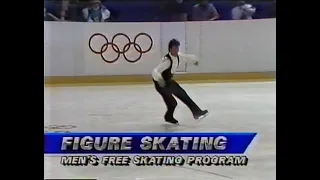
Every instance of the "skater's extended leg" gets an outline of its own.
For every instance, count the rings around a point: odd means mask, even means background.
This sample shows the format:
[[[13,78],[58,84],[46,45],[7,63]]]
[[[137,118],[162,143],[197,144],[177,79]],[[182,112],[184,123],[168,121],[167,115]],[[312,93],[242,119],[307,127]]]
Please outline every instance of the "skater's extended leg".
[[[162,97],[166,105],[167,109],[167,111],[165,115],[165,120],[168,122],[176,124],[179,122],[173,117],[174,111],[177,105],[177,102],[168,88],[169,87],[162,87],[156,82],[154,82],[156,90],[157,90]]]
[[[193,113],[195,113],[202,110],[196,105],[196,104],[189,96],[186,92],[176,81],[172,80],[170,80],[170,86],[169,86],[172,93],[173,94],[178,98],[185,104],[186,104]]]
[[[176,81],[172,80],[170,80],[170,85],[169,85],[171,92],[185,104],[187,105],[193,114],[196,120],[207,114],[209,112],[206,110],[202,111],[198,106],[189,96],[186,92]]]

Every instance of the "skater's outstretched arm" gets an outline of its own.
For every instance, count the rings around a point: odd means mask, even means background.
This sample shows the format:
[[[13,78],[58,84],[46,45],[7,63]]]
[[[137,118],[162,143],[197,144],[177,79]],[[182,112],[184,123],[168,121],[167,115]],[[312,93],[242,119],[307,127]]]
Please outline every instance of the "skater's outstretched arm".
[[[185,54],[180,52],[178,53],[179,57],[181,57],[182,60],[188,63],[190,62],[194,64],[194,65],[198,65],[198,60],[196,56],[192,54]]]

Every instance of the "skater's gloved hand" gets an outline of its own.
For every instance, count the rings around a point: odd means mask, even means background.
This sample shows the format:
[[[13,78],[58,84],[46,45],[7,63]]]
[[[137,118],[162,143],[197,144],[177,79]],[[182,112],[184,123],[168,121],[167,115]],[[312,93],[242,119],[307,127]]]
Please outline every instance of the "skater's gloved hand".
[[[197,62],[196,60],[193,64],[196,66],[200,65],[199,64],[198,60]]]
[[[161,87],[165,87],[166,85],[166,84],[165,80],[161,79],[157,81],[159,82],[158,83]]]

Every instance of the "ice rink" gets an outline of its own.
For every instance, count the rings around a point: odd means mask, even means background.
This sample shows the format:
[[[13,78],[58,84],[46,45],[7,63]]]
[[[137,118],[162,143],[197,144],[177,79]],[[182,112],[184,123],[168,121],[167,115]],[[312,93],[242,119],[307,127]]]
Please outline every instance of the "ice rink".
[[[249,147],[246,154],[249,158],[249,163],[247,167],[221,167],[217,166],[205,167],[190,166],[180,167],[105,167],[101,166],[95,167],[63,167],[60,163],[60,158],[45,156],[44,163],[45,178],[96,178],[100,180],[225,180],[229,179],[240,180],[276,180],[276,82],[265,82],[261,83],[234,83],[212,84],[180,84],[201,108],[209,110],[210,115],[199,122],[195,121],[186,106],[179,101],[175,116],[180,122],[180,126],[171,125],[164,123],[163,117],[165,106],[160,96],[154,89],[152,84],[148,85],[77,87],[63,87],[45,88],[45,113],[44,122],[45,126],[52,125],[51,129],[47,127],[44,131],[54,131],[53,126],[72,125],[71,132],[257,132],[258,134]]]

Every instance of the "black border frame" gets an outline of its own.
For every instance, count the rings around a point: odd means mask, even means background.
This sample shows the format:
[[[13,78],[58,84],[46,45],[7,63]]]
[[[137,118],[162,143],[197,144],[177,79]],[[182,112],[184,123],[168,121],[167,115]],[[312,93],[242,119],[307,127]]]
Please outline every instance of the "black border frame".
[[[317,71],[318,66],[312,64],[317,62],[313,56],[317,57],[316,45],[312,45],[309,41],[315,39],[316,35],[312,31],[316,30],[314,22],[318,22],[312,18],[317,16],[311,13],[317,11],[315,8],[313,11],[311,2],[306,3],[310,13],[306,14],[303,10],[303,5],[302,1],[298,2],[290,1],[277,1],[278,14],[277,19],[277,104],[277,179],[313,179],[318,176],[315,172],[318,170],[313,170],[318,163],[315,162],[314,155],[318,154],[317,149],[317,140],[314,140],[317,125],[312,124],[317,122],[316,118],[310,117],[313,112],[317,112],[316,106],[309,102],[315,102],[316,97],[318,88],[312,88],[313,83],[317,85]],[[310,19],[312,25],[306,25]]]
[[[277,149],[276,150],[277,160],[276,165],[277,179],[290,179],[295,177],[288,177],[288,175],[293,174],[286,168],[287,164],[291,164],[289,161],[291,157],[287,153],[286,145],[288,148],[290,138],[289,138],[290,124],[292,124],[290,121],[290,117],[286,117],[286,114],[290,113],[290,107],[291,103],[286,103],[287,97],[290,101],[290,96],[286,94],[285,83],[289,84],[290,76],[287,71],[291,68],[293,68],[289,66],[294,64],[292,63],[285,63],[290,61],[290,45],[287,46],[286,44],[292,44],[285,41],[291,39],[287,32],[286,23],[290,17],[284,15],[284,13],[280,14],[278,9],[286,8],[288,2],[278,1],[277,4],[277,32],[277,72],[277,104],[277,115],[276,134],[277,132],[276,145]],[[281,114],[284,114],[283,118],[281,118]],[[281,95],[281,90],[283,92]]]
[[[13,147],[3,147],[2,161],[4,166],[2,177],[6,177],[22,179],[44,180],[43,161],[43,130],[42,130],[44,114],[43,108],[44,88],[44,60],[43,39],[44,35],[43,28],[43,20],[40,15],[42,10],[41,3],[34,1],[4,1],[2,4],[2,13],[11,16],[4,16],[2,23],[2,72],[2,94],[4,102],[2,102],[2,116],[8,118],[2,118],[3,127],[2,129],[11,133],[10,137],[3,137],[3,145],[8,145],[13,142]],[[13,9],[17,12],[12,13]]]
[[[16,14],[10,13],[10,18],[10,24],[4,20],[2,29],[4,34],[2,39],[3,51],[3,60],[2,95],[5,96],[2,111],[9,119],[3,118],[4,130],[11,130],[12,134],[18,134],[18,138],[11,136],[3,141],[16,142],[17,147],[3,148],[3,158],[6,168],[1,175],[11,177],[20,175],[24,178],[43,179],[44,175],[42,170],[43,160],[43,111],[44,64],[42,43],[43,37],[43,20],[40,15],[42,10],[38,1],[19,1]],[[316,55],[318,49],[309,46],[308,40],[315,38],[312,26],[306,26],[307,20],[311,16],[312,7],[308,6],[308,13],[304,11],[298,12],[300,3],[277,1],[278,13],[277,22],[277,56],[279,56],[277,63],[277,117],[277,161],[277,173],[278,179],[302,179],[313,179],[312,166],[307,161],[316,160],[312,155],[312,149],[307,147],[314,147],[315,143],[308,137],[317,132],[316,126],[312,126],[313,121],[317,123],[316,119],[309,120],[307,115],[312,113],[315,108],[308,101],[314,102],[317,88],[311,88],[312,84],[308,83],[308,79],[316,78],[312,83],[317,83],[317,67],[312,64],[319,61],[310,55]],[[5,1],[1,3],[3,7],[12,7],[12,3],[17,2]],[[26,166],[30,169],[27,173],[21,172]],[[308,168],[308,172],[303,173],[303,167]],[[296,76],[301,76],[302,80],[297,81]],[[309,159],[302,155],[310,155]],[[20,12],[26,12],[24,17]],[[302,119],[297,119],[300,114]],[[306,75],[305,79],[300,75]],[[1,9],[6,12],[6,8]],[[12,171],[5,170],[10,168]]]

